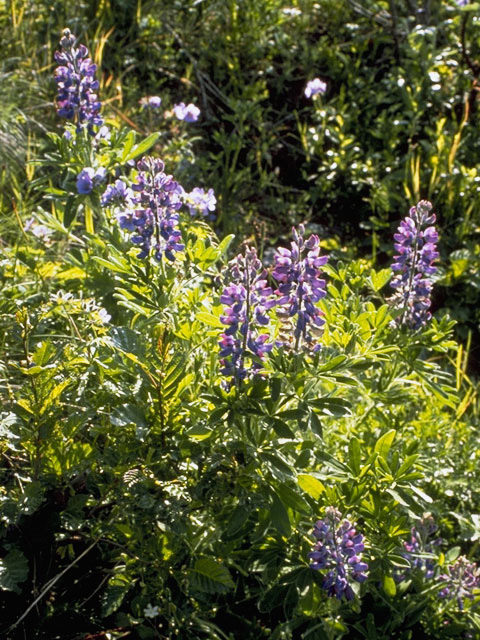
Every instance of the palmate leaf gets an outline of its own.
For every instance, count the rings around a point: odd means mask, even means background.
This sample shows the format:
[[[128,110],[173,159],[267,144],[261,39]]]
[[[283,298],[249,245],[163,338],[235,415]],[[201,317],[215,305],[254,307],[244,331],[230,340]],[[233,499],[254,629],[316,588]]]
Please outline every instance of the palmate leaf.
[[[228,569],[223,565],[210,558],[200,558],[195,563],[194,567],[188,573],[192,586],[196,589],[205,593],[213,594],[216,593],[225,593],[235,586]]]
[[[21,591],[18,585],[26,580],[29,571],[28,562],[23,553],[17,549],[12,549],[4,558],[0,559],[0,589],[14,592],[20,595]]]

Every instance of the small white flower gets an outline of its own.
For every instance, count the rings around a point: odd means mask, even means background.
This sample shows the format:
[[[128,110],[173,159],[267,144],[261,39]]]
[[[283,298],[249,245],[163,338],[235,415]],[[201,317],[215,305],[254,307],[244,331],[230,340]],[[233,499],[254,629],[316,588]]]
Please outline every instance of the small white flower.
[[[314,79],[308,82],[305,89],[304,93],[307,98],[314,98],[316,95],[325,93],[327,86],[325,82],[318,78],[314,78]]]
[[[293,7],[286,7],[282,9],[283,13],[288,16],[295,17],[299,15],[301,15],[302,11],[297,8]]]
[[[146,618],[154,618],[158,615],[159,611],[159,607],[157,606],[153,606],[149,603],[146,608],[145,608],[143,613]]]

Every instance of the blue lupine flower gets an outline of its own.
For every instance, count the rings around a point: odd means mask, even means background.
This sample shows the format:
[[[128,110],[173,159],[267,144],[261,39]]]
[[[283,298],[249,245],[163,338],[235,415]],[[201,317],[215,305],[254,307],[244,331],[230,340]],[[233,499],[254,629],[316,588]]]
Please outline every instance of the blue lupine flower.
[[[175,115],[179,120],[183,120],[190,123],[195,122],[198,120],[200,113],[200,109],[191,103],[186,105],[182,102],[179,104],[174,106],[173,109]]]
[[[55,60],[61,65],[55,70],[55,80],[57,84],[58,94],[56,103],[58,115],[75,123],[78,131],[85,125],[90,134],[94,135],[94,126],[99,126],[103,124],[103,120],[100,114],[101,104],[98,100],[96,92],[100,86],[95,77],[97,67],[88,56],[88,50],[83,44],[75,48],[76,37],[66,28],[60,41],[61,50],[54,53]]]
[[[123,180],[117,180],[114,185],[109,185],[103,195],[101,201],[104,206],[114,205],[117,209],[117,218],[120,226],[123,230],[133,233],[130,240],[140,248],[138,258],[146,258],[152,251],[155,258],[160,261],[164,256],[170,261],[174,261],[176,253],[184,250],[181,233],[178,227],[179,216],[178,211],[183,203],[182,198],[184,191],[180,184],[171,176],[164,173],[164,164],[161,160],[151,157],[143,157],[137,164],[138,173],[135,181],[129,189]]]
[[[367,579],[368,564],[362,561],[362,553],[364,549],[364,536],[358,533],[351,523],[347,520],[341,521],[341,513],[333,507],[327,507],[325,519],[317,521],[314,528],[313,534],[317,540],[314,550],[308,554],[310,561],[310,567],[315,570],[327,570],[322,586],[327,592],[329,596],[334,596],[340,599],[344,596],[347,600],[351,600],[355,597],[351,584],[352,580],[362,583]]]
[[[76,182],[77,192],[83,195],[91,193],[94,187],[103,182],[106,176],[106,170],[103,166],[96,170],[90,167],[86,167],[78,174]]]
[[[322,94],[326,92],[327,87],[326,83],[318,78],[315,78],[307,83],[304,93],[307,98],[315,98],[318,94]]]
[[[124,205],[127,203],[132,203],[134,196],[133,190],[127,186],[125,182],[120,179],[117,179],[114,184],[108,185],[108,186],[101,198],[101,202],[102,206],[107,206],[113,203]]]
[[[189,193],[185,193],[184,198],[190,214],[192,217],[200,213],[202,216],[207,217],[215,210],[217,201],[213,189],[209,189],[207,193],[201,188],[196,187]]]
[[[404,324],[414,329],[424,326],[431,318],[429,310],[431,303],[430,296],[433,284],[429,277],[437,271],[433,263],[439,256],[435,246],[439,236],[436,229],[432,226],[436,219],[435,214],[431,214],[432,204],[427,201],[420,201],[417,205],[411,208],[409,214],[400,224],[394,237],[395,241],[394,247],[398,253],[394,258],[392,269],[396,274],[391,283],[391,287],[397,291],[391,299],[394,306],[404,311],[397,320],[398,325]]]
[[[225,306],[224,312],[219,318],[227,327],[220,337],[222,373],[233,378],[235,384],[239,385],[250,374],[255,374],[262,366],[261,362],[272,349],[268,334],[259,332],[260,328],[269,325],[268,311],[276,304],[272,297],[272,290],[267,284],[265,271],[253,248],[247,248],[244,255],[239,255],[230,262],[227,280],[229,284],[224,288],[220,300]]]
[[[437,580],[444,584],[438,594],[439,598],[450,600],[456,599],[460,611],[464,609],[464,601],[466,598],[473,600],[474,596],[479,595],[480,583],[480,572],[478,566],[474,563],[469,562],[466,557],[460,556],[455,562],[447,568],[447,572],[439,576]]]
[[[291,244],[291,249],[281,248],[277,249],[274,256],[274,266],[273,276],[279,284],[275,292],[278,296],[277,305],[284,308],[289,317],[295,319],[294,334],[296,352],[302,340],[309,344],[313,343],[311,324],[318,329],[322,327],[324,323],[322,311],[315,304],[325,296],[325,282],[321,277],[322,273],[321,268],[328,260],[328,256],[320,256],[320,242],[318,236],[312,234],[307,241],[304,240],[305,228],[301,224],[298,230],[292,229],[294,240]],[[318,345],[313,348],[318,349]]]

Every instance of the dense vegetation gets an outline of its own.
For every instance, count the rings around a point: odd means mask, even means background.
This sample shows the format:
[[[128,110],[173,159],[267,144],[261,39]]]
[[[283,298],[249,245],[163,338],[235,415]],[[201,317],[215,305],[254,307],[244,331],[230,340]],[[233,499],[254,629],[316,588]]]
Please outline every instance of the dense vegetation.
[[[0,634],[7,639],[76,640],[125,638],[252,639],[365,639],[480,638],[480,507],[478,390],[480,220],[478,79],[480,74],[480,4],[466,1],[280,0],[106,0],[75,3],[11,0],[0,4],[3,51],[0,90],[0,324]]]

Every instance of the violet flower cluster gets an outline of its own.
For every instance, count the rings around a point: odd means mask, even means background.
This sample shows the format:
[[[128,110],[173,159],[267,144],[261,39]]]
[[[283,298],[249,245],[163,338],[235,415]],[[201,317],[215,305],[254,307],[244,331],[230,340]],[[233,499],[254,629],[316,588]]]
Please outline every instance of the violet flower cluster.
[[[464,603],[465,599],[473,600],[475,595],[479,595],[480,585],[480,571],[476,564],[469,562],[466,557],[460,556],[453,565],[449,566],[447,572],[438,576],[438,580],[444,584],[438,594],[439,598],[447,600],[453,600],[455,599],[460,610],[464,610]]]
[[[426,579],[430,579],[434,577],[437,560],[434,556],[435,548],[442,544],[442,538],[431,538],[437,530],[437,526],[433,518],[430,514],[426,514],[417,525],[411,528],[410,540],[403,542],[404,550],[401,555],[410,563],[410,568],[405,570],[401,573],[396,573],[394,576],[398,583],[404,581],[412,570],[419,570],[424,571],[424,575]]]
[[[211,217],[216,208],[216,203],[217,201],[213,189],[209,189],[206,193],[203,188],[196,187],[189,193],[184,193],[184,200],[189,210],[190,215],[193,217],[199,214],[204,217]]]
[[[164,255],[170,261],[175,261],[175,253],[184,250],[180,231],[178,227],[179,217],[178,211],[183,203],[182,196],[185,190],[171,176],[164,173],[164,163],[159,159],[144,156],[137,164],[138,174],[130,189],[122,180],[117,180],[114,185],[109,185],[103,195],[101,201],[104,206],[115,204],[118,210],[117,218],[122,229],[131,233],[131,241],[140,247],[139,259],[146,258],[152,251],[155,258],[160,261]]]
[[[325,290],[325,281],[322,277],[322,268],[328,260],[328,256],[320,256],[320,242],[318,236],[312,234],[305,242],[304,238],[305,230],[302,224],[298,229],[292,228],[294,240],[291,244],[291,249],[280,248],[275,252],[274,259],[275,267],[272,275],[279,284],[276,293],[278,297],[277,305],[283,307],[290,318],[295,318],[294,332],[295,344],[295,350],[298,351],[301,339],[309,345],[313,342],[312,326],[320,329],[324,324],[323,313],[315,304],[326,295]]]
[[[76,47],[76,37],[66,28],[60,41],[61,50],[55,52],[54,57],[59,65],[55,71],[55,80],[57,84],[58,94],[56,103],[58,115],[76,124],[79,131],[85,126],[90,134],[94,135],[94,126],[100,126],[103,122],[100,112],[101,106],[96,93],[99,87],[99,83],[95,76],[97,67],[88,56],[88,49],[82,44]]]
[[[254,248],[247,248],[244,255],[239,255],[230,263],[228,282],[219,300],[226,306],[220,320],[227,327],[220,337],[222,374],[232,377],[237,387],[250,374],[256,373],[262,366],[262,361],[267,353],[271,351],[273,345],[268,342],[269,335],[260,331],[269,324],[268,311],[275,303],[271,298],[273,290],[267,285],[266,274]]]
[[[200,109],[192,103],[186,105],[182,102],[173,107],[174,115],[180,120],[190,123],[196,122],[198,120],[200,113]]]
[[[326,570],[322,586],[327,592],[329,596],[334,596],[339,599],[353,600],[354,594],[351,584],[352,580],[361,583],[367,579],[368,565],[362,559],[362,553],[364,549],[364,538],[362,534],[358,533],[351,523],[346,519],[342,521],[340,512],[333,507],[327,507],[325,519],[317,521],[314,528],[313,534],[317,540],[314,550],[308,554],[310,561],[310,567],[315,570]]]
[[[436,249],[438,234],[433,224],[437,218],[431,213],[432,205],[429,201],[420,201],[417,205],[411,208],[409,214],[401,223],[394,237],[395,242],[394,246],[398,254],[394,256],[394,262],[391,268],[396,274],[391,283],[396,292],[391,300],[396,307],[404,311],[396,321],[400,324],[404,324],[414,329],[424,326],[431,318],[429,310],[431,303],[430,296],[433,284],[430,277],[437,270],[433,263],[439,255]]]

